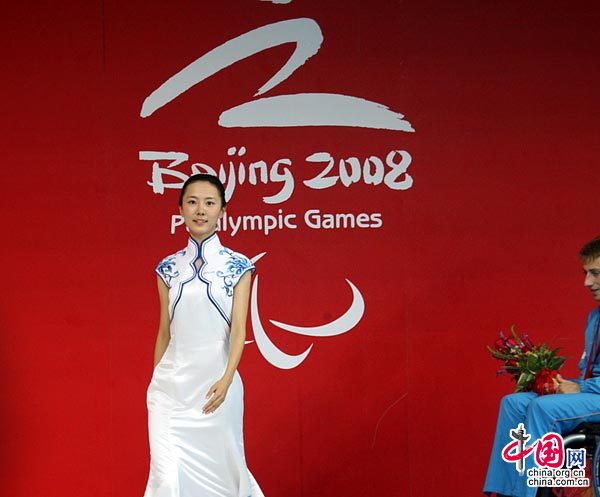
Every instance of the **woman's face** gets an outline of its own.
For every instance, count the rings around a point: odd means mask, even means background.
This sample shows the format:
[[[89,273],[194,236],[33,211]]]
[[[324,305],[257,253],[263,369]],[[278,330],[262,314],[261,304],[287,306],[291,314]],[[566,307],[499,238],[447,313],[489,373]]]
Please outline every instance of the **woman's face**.
[[[180,208],[180,212],[191,235],[199,242],[211,235],[215,230],[219,219],[221,219],[226,209],[222,207],[218,189],[209,182],[201,181],[196,181],[188,186],[185,192]]]

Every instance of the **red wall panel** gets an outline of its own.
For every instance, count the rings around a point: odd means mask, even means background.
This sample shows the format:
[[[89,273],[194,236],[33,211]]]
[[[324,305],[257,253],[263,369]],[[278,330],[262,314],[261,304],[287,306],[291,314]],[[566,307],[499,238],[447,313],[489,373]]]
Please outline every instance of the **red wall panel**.
[[[246,387],[246,442],[248,463],[267,496],[477,495],[482,487],[499,397],[511,389],[509,382],[494,377],[496,365],[484,350],[499,330],[515,323],[537,340],[549,340],[572,357],[565,369],[573,375],[582,344],[583,321],[591,303],[582,288],[576,252],[581,244],[598,234],[596,176],[600,71],[596,61],[598,7],[591,3],[552,2],[544,4],[460,2],[292,2],[286,5],[236,0],[228,2],[116,2],[10,5],[6,13],[3,135],[5,140],[2,207],[5,235],[2,247],[8,278],[0,309],[6,379],[3,385],[2,467],[7,495],[142,495],[148,469],[145,395],[158,316],[153,268],[160,258],[186,244],[183,230],[170,234],[171,215],[176,214],[177,189],[156,195],[149,184],[153,162],[139,159],[140,151],[185,152],[190,158],[175,169],[189,174],[193,162],[228,166],[228,148],[245,146],[245,171],[251,161],[289,159],[295,187],[289,200],[275,205],[261,200],[278,192],[283,183],[236,184],[228,216],[295,214],[297,229],[224,231],[223,243],[250,256],[267,253],[258,263],[260,316],[270,339],[286,354],[298,354],[314,344],[304,363],[286,371],[270,364],[254,342],[247,346],[240,370]],[[196,85],[148,117],[139,117],[143,102],[162,83],[209,50],[258,27],[295,18],[313,18],[324,36],[320,49],[289,77],[261,97],[314,92],[342,94],[374,101],[404,115],[416,132],[337,126],[224,128],[217,123],[222,112],[249,100],[295,51],[290,42],[246,58]],[[323,168],[305,158],[326,151],[335,159],[384,157],[393,149],[410,153],[412,186],[402,191],[358,182],[317,190],[303,184]],[[338,318],[351,304],[352,294],[345,277],[358,287],[366,305],[363,317],[350,332],[329,337],[295,336],[268,320],[314,327]],[[379,214],[381,227],[314,230],[302,218],[311,208],[324,213]]]

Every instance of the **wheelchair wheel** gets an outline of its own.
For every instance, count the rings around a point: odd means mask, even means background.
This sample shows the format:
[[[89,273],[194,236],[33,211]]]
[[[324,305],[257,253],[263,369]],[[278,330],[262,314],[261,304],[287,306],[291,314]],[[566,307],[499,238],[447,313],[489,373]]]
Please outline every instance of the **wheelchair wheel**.
[[[568,488],[558,487],[552,488],[552,495],[555,497],[597,497],[598,495],[596,492],[597,486],[596,488],[592,482],[591,473],[586,467],[586,475],[590,480],[590,486],[585,488],[575,487],[566,487]]]
[[[584,488],[578,487],[555,487],[551,489],[551,495],[555,497],[600,497],[600,443],[595,443],[595,446],[591,447],[589,445],[585,448],[588,449],[585,471],[585,477],[589,479],[590,486]],[[538,492],[538,497],[545,495],[543,492]]]
[[[590,473],[590,478],[591,484],[593,488],[593,495],[596,497],[600,497],[600,443],[597,443],[595,448],[593,457],[591,463]]]

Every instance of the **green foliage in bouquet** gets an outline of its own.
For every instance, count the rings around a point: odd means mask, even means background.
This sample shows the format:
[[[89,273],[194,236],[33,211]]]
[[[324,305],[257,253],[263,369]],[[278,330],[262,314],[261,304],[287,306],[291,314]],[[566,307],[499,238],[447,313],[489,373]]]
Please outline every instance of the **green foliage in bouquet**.
[[[511,336],[507,337],[501,330],[500,337],[495,342],[493,347],[487,346],[493,357],[504,363],[501,369],[497,371],[497,375],[509,374],[516,383],[515,392],[532,391],[542,395],[555,392],[557,382],[556,377],[566,358],[557,354],[559,348],[549,349],[545,342],[540,345],[533,344],[525,333],[522,338],[517,335],[514,324],[511,328]]]

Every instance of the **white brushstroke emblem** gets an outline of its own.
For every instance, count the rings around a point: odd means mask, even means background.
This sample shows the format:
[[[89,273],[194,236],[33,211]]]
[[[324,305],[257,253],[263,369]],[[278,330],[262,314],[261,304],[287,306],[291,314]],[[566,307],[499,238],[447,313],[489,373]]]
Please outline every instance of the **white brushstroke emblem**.
[[[288,78],[310,58],[318,52],[324,39],[319,24],[311,18],[298,18],[273,23],[252,30],[229,40],[204,54],[164,82],[144,100],[140,113],[142,119],[149,116],[194,86],[225,68],[265,50],[287,43],[295,43],[295,50],[283,65],[253,96],[259,96],[274,88]],[[298,93],[264,98],[240,104],[221,113],[218,125],[229,128],[242,127],[348,126],[414,132],[412,125],[403,118],[403,114],[391,110],[383,104],[348,95],[327,93]]]

